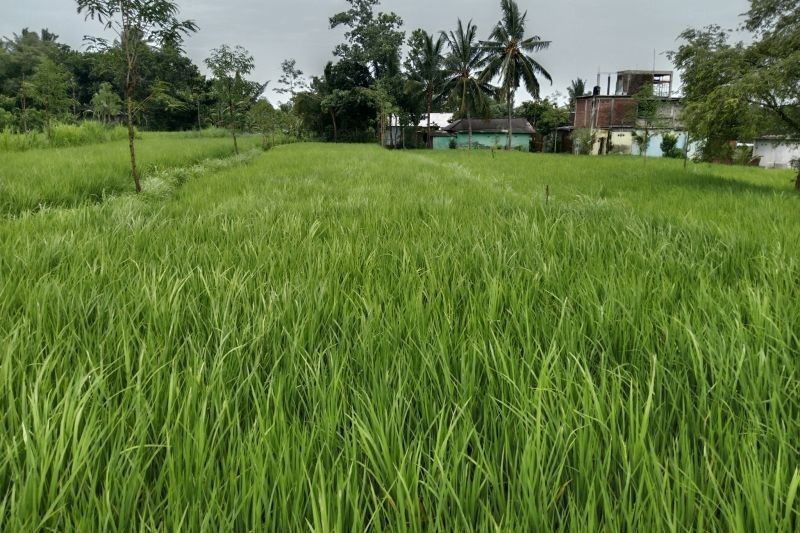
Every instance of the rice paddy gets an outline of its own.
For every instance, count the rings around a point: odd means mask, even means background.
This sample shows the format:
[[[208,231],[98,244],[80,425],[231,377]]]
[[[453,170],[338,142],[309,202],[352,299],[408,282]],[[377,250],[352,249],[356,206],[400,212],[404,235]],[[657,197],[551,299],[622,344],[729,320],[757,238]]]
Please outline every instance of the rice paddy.
[[[227,139],[170,139],[151,143],[146,137],[141,150],[149,166],[145,189],[159,179],[169,194],[129,195],[123,144],[3,154],[0,166],[0,437],[0,530],[410,531],[434,530],[795,531],[800,527],[800,261],[800,198],[792,192],[791,173],[652,160],[476,152],[385,151],[373,146],[296,144],[221,164],[184,168],[230,152]]]

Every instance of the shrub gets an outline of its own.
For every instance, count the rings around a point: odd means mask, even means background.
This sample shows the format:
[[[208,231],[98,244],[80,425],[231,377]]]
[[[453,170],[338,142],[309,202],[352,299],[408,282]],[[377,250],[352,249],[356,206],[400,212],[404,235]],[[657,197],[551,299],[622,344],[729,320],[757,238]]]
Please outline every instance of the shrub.
[[[733,150],[732,161],[733,165],[740,165],[745,166],[749,165],[753,158],[753,146],[738,146]]]
[[[660,146],[664,157],[669,158],[681,158],[683,154],[681,149],[677,146],[679,139],[678,134],[667,132],[662,135],[662,140]]]
[[[579,155],[588,155],[592,153],[593,137],[591,130],[582,128],[574,130],[572,135],[574,148]]]

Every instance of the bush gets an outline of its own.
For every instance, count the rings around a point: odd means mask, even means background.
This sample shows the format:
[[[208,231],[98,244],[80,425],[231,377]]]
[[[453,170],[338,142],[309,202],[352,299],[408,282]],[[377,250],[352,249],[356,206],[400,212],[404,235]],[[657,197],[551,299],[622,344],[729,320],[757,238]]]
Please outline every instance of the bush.
[[[593,145],[593,136],[590,129],[580,128],[582,129],[575,129],[572,134],[573,144],[577,153],[581,155],[587,155],[591,154]]]
[[[753,158],[753,146],[737,146],[733,151],[732,162],[734,165],[738,165],[745,166],[749,165]]]
[[[682,150],[677,146],[679,139],[678,135],[670,132],[667,132],[663,134],[660,146],[664,157],[669,158],[681,158],[683,154]]]

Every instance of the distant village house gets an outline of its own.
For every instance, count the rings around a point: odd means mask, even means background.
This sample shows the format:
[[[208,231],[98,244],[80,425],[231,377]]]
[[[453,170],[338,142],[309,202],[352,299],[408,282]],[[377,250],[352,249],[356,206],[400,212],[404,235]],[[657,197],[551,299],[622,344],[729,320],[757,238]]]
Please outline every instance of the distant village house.
[[[472,127],[472,147],[487,149],[505,149],[508,145],[508,136],[509,122],[508,119],[463,119],[457,120],[435,133],[433,137],[433,149],[469,148],[469,137],[470,123]],[[512,149],[527,152],[531,150],[531,145],[535,131],[529,122],[523,118],[512,118],[511,123]]]
[[[663,154],[660,146],[664,134],[668,132],[675,134],[678,138],[678,148],[683,149],[688,137],[680,120],[681,106],[681,99],[673,96],[673,71],[655,71],[627,70],[617,72],[614,93],[611,95],[612,75],[608,76],[606,94],[602,94],[599,76],[598,83],[591,95],[577,97],[573,125],[558,130],[563,138],[574,136],[575,130],[589,130],[593,142],[590,153],[597,155],[610,154],[621,154],[640,155],[641,149],[635,138],[642,135],[643,125],[637,118],[637,104],[636,95],[648,84],[653,85],[653,95],[660,100],[658,118],[650,125],[649,142],[646,149],[648,156],[659,157]],[[563,146],[571,146],[575,143],[564,142]],[[575,146],[573,150],[577,151],[579,147]]]

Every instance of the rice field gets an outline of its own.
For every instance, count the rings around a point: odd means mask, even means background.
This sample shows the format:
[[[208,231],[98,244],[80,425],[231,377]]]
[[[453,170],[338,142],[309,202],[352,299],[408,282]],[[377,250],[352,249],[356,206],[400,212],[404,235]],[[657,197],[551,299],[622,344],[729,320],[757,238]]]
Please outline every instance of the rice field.
[[[71,207],[103,201],[104,197],[131,190],[131,184],[128,142],[127,138],[97,145],[33,150],[13,152],[0,152],[0,217],[56,207]],[[233,154],[233,146],[231,138],[218,137],[190,136],[180,133],[143,133],[136,145],[139,165],[145,173],[152,173],[160,169],[193,164],[209,158],[218,158]],[[243,150],[258,146],[257,137],[243,137]]]
[[[791,173],[653,160],[491,153],[385,151],[373,146],[297,144],[224,163],[156,176],[170,194],[118,194],[87,203],[92,190],[124,190],[119,153],[88,147],[49,151],[46,158],[0,160],[5,218],[0,218],[0,530],[113,531],[363,531],[553,531],[796,531],[800,526],[800,237],[800,197],[792,192]],[[151,143],[145,138],[141,149],[152,165],[181,166],[224,153],[224,146],[183,139]],[[30,206],[45,201],[56,207],[31,213]],[[69,195],[54,194],[68,182]]]

